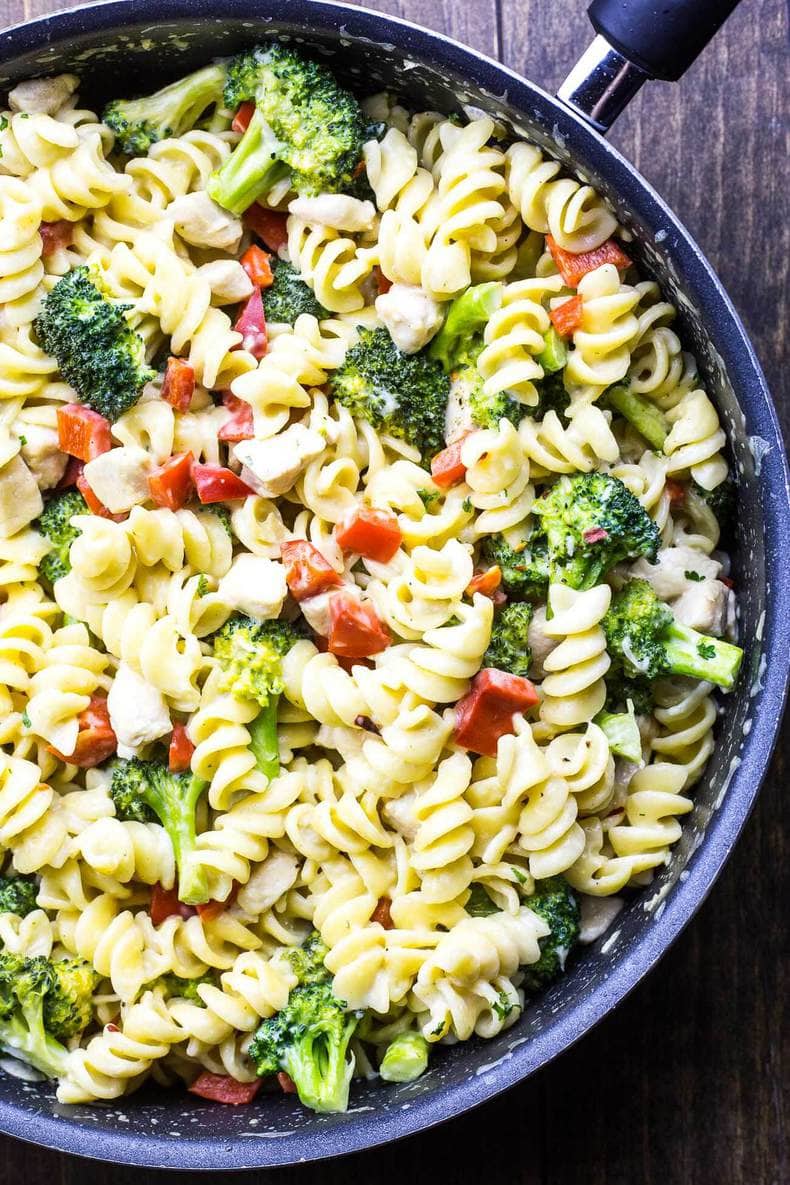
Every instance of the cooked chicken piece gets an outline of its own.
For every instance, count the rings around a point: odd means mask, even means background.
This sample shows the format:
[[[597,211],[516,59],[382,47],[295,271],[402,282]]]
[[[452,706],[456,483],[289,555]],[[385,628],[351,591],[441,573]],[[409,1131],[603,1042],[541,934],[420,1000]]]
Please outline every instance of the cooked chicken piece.
[[[546,609],[542,605],[535,609],[528,631],[528,641],[532,654],[532,659],[530,667],[530,675],[539,680],[545,678],[544,661],[558,645],[560,640],[549,636],[545,631],[546,621]]]
[[[134,445],[127,445],[107,451],[85,465],[84,476],[95,495],[112,514],[123,513],[147,500],[150,496],[148,477],[152,467],[152,459],[146,451]]]
[[[258,494],[268,498],[274,498],[284,493],[292,487],[307,465],[324,451],[327,443],[321,434],[300,424],[293,424],[283,432],[267,440],[245,440],[236,445],[234,451],[235,458],[242,466],[241,477]]]
[[[53,77],[27,80],[18,84],[8,95],[8,103],[11,111],[28,113],[53,115],[67,102],[78,86],[79,80],[76,75],[64,74]]]
[[[299,197],[291,201],[288,208],[290,214],[309,223],[322,225],[338,230],[350,232],[359,232],[367,230],[373,226],[376,216],[375,204],[368,200],[361,200],[342,194],[324,194],[314,197]]]
[[[424,347],[441,328],[444,318],[443,307],[425,293],[422,288],[395,282],[387,292],[379,296],[375,302],[376,312],[388,331],[395,345],[405,354],[414,354]]]
[[[641,558],[630,567],[630,575],[648,580],[659,597],[666,601],[680,596],[695,583],[703,579],[715,579],[721,571],[721,564],[699,551],[684,545],[659,550],[657,564],[652,564]]]
[[[236,900],[241,909],[249,915],[258,917],[270,909],[295,883],[298,870],[298,862],[295,856],[275,849],[268,856],[252,873],[247,883],[238,892]]]
[[[177,197],[166,209],[167,217],[174,221],[177,232],[187,242],[196,246],[214,248],[231,252],[237,250],[243,231],[242,222],[214,202],[204,190]]]
[[[35,477],[20,454],[16,454],[0,468],[0,537],[7,538],[15,534],[39,516],[43,509],[43,501],[39,487]]]
[[[218,259],[209,262],[201,266],[198,271],[208,282],[215,302],[220,305],[239,302],[247,298],[252,292],[254,286],[239,261]]]
[[[63,476],[69,459],[67,455],[60,450],[58,433],[55,429],[38,424],[26,424],[22,432],[24,439],[21,449],[22,456],[35,478],[40,489],[45,490],[54,488]]]
[[[677,621],[704,634],[723,636],[727,629],[728,589],[720,580],[707,579],[701,582],[690,585],[682,595],[671,604],[672,611]]]

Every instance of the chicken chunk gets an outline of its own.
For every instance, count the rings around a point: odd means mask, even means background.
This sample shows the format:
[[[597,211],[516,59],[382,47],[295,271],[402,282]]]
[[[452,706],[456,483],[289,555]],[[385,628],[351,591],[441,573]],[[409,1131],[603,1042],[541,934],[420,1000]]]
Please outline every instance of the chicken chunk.
[[[528,628],[528,642],[532,655],[530,670],[531,676],[537,679],[543,679],[546,674],[543,664],[545,660],[559,644],[559,639],[550,637],[546,632],[546,610],[543,605],[536,608]]]
[[[21,448],[21,454],[41,490],[53,489],[63,476],[69,459],[67,455],[60,450],[58,433],[55,429],[35,424],[25,424],[23,431],[24,441]]]
[[[85,464],[84,475],[91,489],[107,509],[114,514],[126,512],[150,497],[148,478],[152,465],[151,457],[142,449],[133,445],[128,445],[110,450]]]
[[[389,290],[378,297],[375,302],[376,313],[387,329],[395,345],[405,354],[414,354],[424,347],[441,328],[444,317],[442,306],[419,287],[395,282]]]
[[[0,538],[7,538],[15,534],[39,516],[43,509],[43,501],[39,487],[35,477],[20,454],[16,454],[0,468]]]
[[[252,873],[248,882],[238,892],[236,900],[241,909],[246,913],[257,918],[271,908],[295,883],[298,870],[298,862],[295,856],[275,849]]]
[[[234,609],[260,620],[274,619],[279,616],[287,593],[287,587],[283,565],[278,561],[245,553],[237,556],[233,561],[229,570],[220,581],[217,595]]]
[[[701,579],[716,579],[721,571],[721,564],[701,552],[684,545],[674,547],[664,548],[659,551],[656,565],[644,559],[639,560],[630,567],[630,575],[649,581],[659,598],[668,601],[680,596]]]
[[[412,790],[398,798],[386,802],[381,812],[386,822],[408,842],[413,841],[417,833],[419,825],[415,810],[417,797],[416,792]]]
[[[257,493],[268,498],[275,498],[290,489],[310,462],[320,455],[327,444],[321,434],[300,424],[293,424],[280,434],[267,440],[246,440],[236,445],[234,451],[235,458],[242,466],[242,479]]]
[[[309,223],[322,225],[338,230],[350,232],[360,232],[372,228],[376,217],[375,205],[369,200],[361,200],[342,194],[324,194],[314,197],[299,197],[291,201],[288,208],[290,214]]]
[[[78,76],[71,74],[62,74],[55,77],[32,79],[21,82],[9,92],[8,103],[11,111],[32,114],[41,114],[54,115],[70,98],[77,88],[79,81]]]
[[[672,610],[676,620],[682,624],[706,634],[721,636],[725,634],[728,622],[728,589],[720,580],[707,579],[701,582],[691,584],[681,596],[671,604]]]
[[[234,303],[244,300],[252,293],[254,286],[239,261],[227,259],[217,259],[202,265],[198,270],[198,274],[204,278],[210,286],[214,302],[219,305]]]
[[[177,197],[167,208],[167,217],[172,219],[179,234],[185,241],[196,246],[214,248],[231,252],[238,248],[243,231],[242,223],[212,200],[204,190]]]
[[[107,702],[111,725],[116,735],[118,757],[131,758],[137,756],[144,746],[171,732],[172,725],[166,701],[162,693],[125,663],[121,661],[109,692]]]

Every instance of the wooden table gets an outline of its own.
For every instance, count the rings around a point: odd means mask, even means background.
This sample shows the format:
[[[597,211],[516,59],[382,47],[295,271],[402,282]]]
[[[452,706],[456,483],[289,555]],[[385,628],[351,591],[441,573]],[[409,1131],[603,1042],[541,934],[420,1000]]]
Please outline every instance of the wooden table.
[[[784,924],[790,892],[790,847],[784,822],[790,729],[786,727],[778,756],[746,833],[710,899],[657,971],[597,1030],[535,1079],[475,1113],[383,1151],[313,1168],[273,1172],[266,1182],[344,1185],[350,1176],[379,1185],[422,1181],[506,1185],[789,1185],[790,1158],[784,1132],[788,1116],[787,1027],[782,1041],[782,997],[789,984]],[[718,270],[748,325],[790,433],[790,389],[785,381],[789,355],[781,353],[788,303],[787,106],[782,107],[782,78],[787,72],[787,18],[782,0],[746,0],[680,85],[652,84],[623,118],[612,137],[682,217]],[[372,0],[370,5],[442,30],[501,59],[548,89],[554,89],[589,38],[584,0]],[[142,1180],[185,1182],[188,1176],[119,1169],[69,1158],[0,1137],[0,1185],[135,1185]],[[0,26],[63,7],[69,0],[0,0]],[[212,1176],[213,1185],[228,1185],[234,1177]]]

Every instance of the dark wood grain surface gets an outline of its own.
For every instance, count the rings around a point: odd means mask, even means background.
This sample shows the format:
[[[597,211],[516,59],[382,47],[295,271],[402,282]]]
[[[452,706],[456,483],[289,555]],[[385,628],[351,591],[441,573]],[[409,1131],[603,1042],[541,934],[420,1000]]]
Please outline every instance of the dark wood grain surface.
[[[786,919],[790,894],[787,789],[790,730],[787,726],[766,785],[736,852],[703,909],[662,964],[598,1030],[533,1080],[467,1117],[388,1149],[316,1167],[267,1173],[270,1185],[344,1185],[350,1177],[379,1185],[425,1181],[495,1185],[790,1185],[790,1158],[786,1135],[789,1112]],[[790,435],[790,388],[784,336],[789,309],[788,126],[788,21],[784,0],[746,0],[680,84],[652,84],[622,119],[612,137],[682,217],[720,273],[753,338],[772,386],[786,432]],[[590,37],[582,0],[374,0],[370,5],[429,25],[501,59],[548,89],[554,89]],[[0,1137],[0,1185],[131,1185],[142,1180],[185,1182],[189,1176],[117,1168],[76,1160]],[[0,27],[68,5],[68,0],[0,0]],[[216,1185],[238,1178],[212,1176]]]

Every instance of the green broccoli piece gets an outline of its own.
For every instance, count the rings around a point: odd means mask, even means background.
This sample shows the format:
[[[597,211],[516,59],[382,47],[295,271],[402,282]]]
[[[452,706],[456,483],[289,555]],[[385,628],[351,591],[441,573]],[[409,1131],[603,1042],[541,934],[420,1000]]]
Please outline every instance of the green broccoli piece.
[[[86,1027],[92,1016],[92,994],[98,977],[90,966],[82,960],[64,960],[62,964],[40,956],[26,958],[0,950],[0,1047],[5,1052],[29,1064],[50,1078],[61,1076],[65,1070],[68,1052],[62,1042],[79,1033]]]
[[[331,977],[324,965],[324,960],[328,952],[328,948],[318,932],[313,930],[301,946],[289,948],[285,951],[284,956],[301,986],[328,982]]]
[[[471,886],[468,898],[464,907],[468,915],[475,917],[487,917],[499,911],[489,894],[482,884],[475,882]]]
[[[271,286],[263,291],[263,304],[267,322],[278,322],[293,325],[298,316],[308,314],[321,321],[330,315],[318,301],[313,292],[290,263],[275,256],[272,260],[273,282]]]
[[[604,404],[628,421],[645,440],[657,451],[662,451],[670,427],[663,412],[644,396],[632,391],[626,385],[617,385],[606,390]]]
[[[568,351],[567,344],[557,330],[552,326],[544,337],[545,346],[542,352],[537,356],[536,360],[546,374],[552,374],[560,371],[565,367],[568,357]]]
[[[482,331],[501,303],[503,284],[493,281],[472,286],[450,303],[443,326],[428,348],[429,356],[439,362],[448,373],[475,361],[483,346]]]
[[[35,320],[34,327],[44,350],[56,358],[61,373],[76,391],[82,401],[112,422],[136,403],[143,386],[155,377],[155,372],[146,365],[144,340],[127,323],[125,313],[133,306],[114,302],[106,294],[98,271],[82,265],[66,273],[45,297],[41,311]]]
[[[38,888],[35,878],[18,875],[0,876],[0,912],[14,914],[20,917],[24,917],[38,907],[36,901]]]
[[[525,415],[529,414],[531,410],[505,392],[486,393],[484,381],[475,366],[471,364],[453,373],[451,383],[451,395],[459,398],[467,407],[473,423],[479,428],[496,428],[503,418],[517,426]]]
[[[630,678],[625,676],[622,670],[616,667],[610,667],[605,677],[606,694],[605,712],[615,715],[622,715],[630,703],[636,715],[648,715],[653,711],[654,699],[650,682],[643,678]]]
[[[74,516],[90,513],[82,494],[75,490],[67,490],[55,494],[48,501],[38,522],[39,531],[52,543],[52,550],[43,558],[39,567],[40,574],[52,585],[71,570],[69,555],[71,545],[81,532],[70,522]]]
[[[114,132],[118,149],[127,155],[136,156],[147,154],[154,143],[166,138],[180,136],[192,129],[209,108],[220,104],[226,79],[226,71],[222,65],[212,65],[199,70],[163,88],[151,95],[133,100],[123,99],[113,101],[103,110],[102,121]]]
[[[423,457],[430,458],[444,447],[445,417],[450,385],[441,365],[423,351],[406,356],[394,345],[387,329],[362,330],[359,342],[349,351],[342,366],[331,375],[330,393],[354,415],[370,422],[379,430],[405,440],[419,450]]]
[[[273,1017],[264,1020],[256,1032],[248,1050],[260,1077],[285,1071],[294,1082],[301,1102],[312,1110],[325,1113],[342,1112],[347,1109],[350,1084],[354,1065],[353,1057],[348,1056],[349,1044],[361,1017],[361,1012],[347,1012],[343,1003],[334,997],[330,983],[312,983],[292,989],[285,1007]]]
[[[608,741],[611,752],[623,757],[632,762],[639,763],[642,759],[642,742],[635,716],[633,701],[631,701],[628,712],[612,713],[603,711],[596,716],[594,721],[603,731]]]
[[[361,159],[367,122],[355,97],[339,86],[330,69],[306,58],[287,46],[275,43],[241,54],[230,62],[224,96],[226,105],[232,109],[245,101],[255,100],[255,111],[238,145],[220,168],[211,175],[207,186],[210,197],[234,214],[240,214],[279,181],[289,176],[291,186],[300,194],[309,195],[346,190],[351,186],[355,169]]]
[[[277,735],[277,716],[279,699],[283,688],[282,675],[282,660],[301,635],[297,628],[284,621],[259,621],[242,614],[234,614],[214,636],[214,654],[223,672],[222,688],[238,697],[255,700],[263,709],[249,726],[251,738],[250,747],[256,761],[257,768],[269,778],[274,778],[279,771],[279,749]]]
[[[198,992],[198,988],[202,985],[217,986],[217,977],[215,973],[209,972],[194,978],[183,978],[171,972],[161,976],[150,984],[151,989],[160,989],[166,997],[182,999],[201,1007],[205,1006],[203,1001]]]
[[[527,678],[531,661],[531,651],[528,640],[528,631],[533,613],[533,606],[528,602],[513,602],[503,606],[495,615],[489,645],[483,657],[482,667],[494,667],[511,674]]]
[[[423,488],[417,490],[417,494],[426,509],[430,510],[437,505],[442,496],[441,490],[431,490]]]
[[[503,533],[484,537],[481,547],[481,559],[490,566],[498,565],[502,574],[502,586],[509,596],[516,599],[533,601],[545,599],[548,584],[549,566],[545,540],[533,533],[527,540],[511,542]]]
[[[522,968],[524,979],[522,985],[526,991],[533,993],[541,990],[556,979],[563,973],[568,955],[578,940],[580,927],[580,908],[577,896],[562,877],[552,877],[537,882],[534,894],[525,901],[529,908],[550,926],[550,934],[538,940],[541,953],[537,962]]]
[[[537,421],[541,421],[549,411],[553,411],[562,418],[570,404],[570,396],[565,387],[563,373],[559,371],[555,373],[547,372],[542,379],[536,380],[535,385],[538,395],[538,404],[534,407],[527,409],[528,413]]]
[[[595,472],[562,477],[533,504],[533,512],[539,519],[537,531],[547,539],[550,581],[566,584],[575,589],[588,589],[599,583],[610,569],[623,560],[644,556],[654,562],[660,542],[659,529],[636,498],[619,479],[603,473]]]
[[[676,621],[669,607],[661,602],[647,579],[631,579],[614,597],[602,623],[613,668],[628,678],[652,681],[664,675],[681,675],[709,682],[729,690],[733,686],[743,657],[743,651],[735,645],[700,633]]]
[[[736,485],[732,478],[729,476],[712,490],[707,490],[700,486],[696,482],[692,482],[689,493],[706,504],[717,520],[722,533],[726,532],[732,526],[735,512],[737,490]]]
[[[202,507],[202,512],[208,512],[214,514],[221,522],[225,530],[229,537],[233,537],[231,514],[228,508],[220,503],[212,503]]]
[[[379,1067],[379,1072],[382,1079],[389,1082],[411,1082],[420,1077],[427,1070],[429,1051],[428,1043],[421,1033],[411,1032],[404,1032],[395,1037],[386,1048]]]
[[[200,798],[207,786],[205,781],[189,773],[171,773],[163,763],[132,758],[128,760],[120,759],[113,765],[110,792],[117,814],[122,820],[144,822],[159,821],[171,839],[178,871],[179,900],[191,904],[205,903],[209,898],[206,872],[194,863],[193,856],[196,844],[196,815]]]

